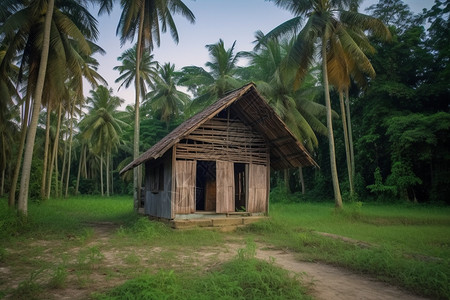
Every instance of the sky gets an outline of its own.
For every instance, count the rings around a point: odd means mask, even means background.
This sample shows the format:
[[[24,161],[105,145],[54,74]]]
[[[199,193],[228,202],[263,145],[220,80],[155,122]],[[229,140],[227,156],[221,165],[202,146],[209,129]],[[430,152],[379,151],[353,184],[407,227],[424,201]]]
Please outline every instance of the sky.
[[[253,50],[256,30],[261,30],[264,34],[294,16],[291,13],[275,6],[273,2],[261,0],[183,0],[194,14],[196,19],[195,25],[190,23],[180,16],[174,16],[179,35],[179,43],[177,44],[173,41],[169,33],[163,34],[160,47],[154,49],[154,59],[162,64],[168,62],[174,63],[177,70],[183,67],[192,65],[204,67],[209,58],[208,52],[205,45],[217,43],[221,38],[224,42],[227,50],[236,40],[235,52]],[[106,51],[106,55],[96,55],[99,65],[98,72],[105,78],[115,95],[124,99],[126,104],[134,104],[134,85],[127,88],[123,87],[118,90],[120,83],[114,83],[115,79],[119,77],[119,72],[112,69],[121,64],[117,59],[124,51],[131,47],[131,43],[126,44],[121,47],[119,38],[116,34],[116,30],[121,11],[119,1],[116,1],[112,14],[98,17],[100,37],[97,43]],[[434,0],[403,0],[415,12],[421,12],[423,8],[430,8]],[[374,0],[364,0],[361,11],[372,4],[378,2]],[[85,95],[89,96],[90,85],[85,84]],[[94,16],[98,9],[96,8]]]

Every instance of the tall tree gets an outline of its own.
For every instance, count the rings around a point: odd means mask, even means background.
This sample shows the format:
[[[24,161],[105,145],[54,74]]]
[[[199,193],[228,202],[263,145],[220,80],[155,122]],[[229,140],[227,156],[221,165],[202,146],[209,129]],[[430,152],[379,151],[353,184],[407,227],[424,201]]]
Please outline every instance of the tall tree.
[[[40,110],[47,65],[50,43],[50,33],[52,17],[53,16],[54,0],[49,0],[48,5],[45,11],[44,31],[43,44],[39,65],[39,69],[33,101],[33,111],[30,125],[28,131],[26,143],[22,173],[18,203],[18,211],[26,217],[28,213],[28,192],[33,152],[38,120]]]
[[[116,59],[122,63],[122,64],[113,68],[115,70],[119,71],[120,75],[115,81],[115,83],[120,83],[118,90],[123,87],[127,88],[134,82],[136,77],[137,44],[131,48],[124,51],[121,56]],[[158,73],[158,69],[159,63],[154,60],[154,55],[144,50],[140,62],[139,72],[140,70],[140,87],[141,97],[144,98],[148,91],[147,92],[148,87],[153,89],[153,79]]]
[[[176,82],[176,78],[175,65],[166,62],[159,70],[159,76],[154,78],[155,86],[154,90],[150,92],[146,95],[146,99],[143,104],[150,107],[150,111],[160,119],[160,120],[165,122],[168,128],[169,123],[181,113],[190,101],[189,95],[177,89]]]
[[[16,6],[16,11],[8,16],[3,26],[5,34],[5,42],[8,46],[5,58],[6,63],[2,62],[1,69],[4,70],[6,64],[19,54],[21,58],[19,62],[21,71],[27,70],[27,94],[33,94],[33,111],[28,132],[22,172],[21,186],[19,198],[19,210],[27,215],[27,207],[28,189],[32,156],[36,131],[38,115],[43,100],[47,101],[65,89],[65,82],[70,74],[74,75],[81,73],[82,67],[75,68],[80,58],[80,52],[89,55],[92,49],[86,39],[96,39],[98,34],[96,27],[96,22],[84,6],[87,1],[71,1],[57,2],[57,7],[54,0],[49,1],[34,1]],[[19,81],[23,75],[19,74]]]
[[[165,32],[169,29],[172,37],[176,43],[179,41],[178,32],[172,14],[180,14],[193,24],[195,17],[188,7],[180,0],[121,0],[122,11],[116,33],[120,35],[122,44],[129,40],[133,41],[137,32],[136,66],[135,89],[135,112],[133,154],[135,160],[139,155],[139,148],[140,120],[139,116],[140,100],[141,91],[140,90],[140,62],[142,58],[142,54],[145,48],[151,53],[155,44],[160,46],[160,31]],[[133,169],[134,195],[134,207],[137,211],[140,195],[140,182],[141,178],[140,171],[140,167]]]
[[[313,102],[322,90],[315,85],[316,81],[311,71],[306,77],[299,89],[294,90],[293,86],[297,69],[288,63],[288,54],[294,40],[290,37],[286,37],[280,41],[274,38],[267,40],[262,32],[256,32],[257,44],[253,52],[244,54],[250,58],[250,75],[249,79],[256,81],[258,89],[269,101],[269,103],[282,118],[294,134],[305,146],[312,153],[318,146],[318,140],[315,133],[327,136],[326,126],[318,119],[326,114],[326,109],[323,105]],[[289,191],[289,171],[285,170],[285,185]],[[306,188],[302,177],[300,182],[303,193]],[[300,176],[303,170],[299,168]]]
[[[184,67],[182,71],[184,75],[179,84],[185,86],[194,94],[195,98],[190,106],[193,113],[194,113],[205,107],[221,97],[228,91],[239,87],[241,83],[238,78],[237,73],[239,69],[237,62],[243,53],[234,53],[236,41],[227,50],[223,41],[221,38],[218,43],[206,45],[211,59],[205,64],[207,70],[201,67],[193,66]]]
[[[108,197],[110,192],[109,186],[110,178],[109,180],[110,169],[109,165],[111,154],[117,147],[120,141],[120,136],[122,129],[126,124],[117,118],[117,109],[124,101],[124,100],[112,95],[112,89],[109,89],[103,86],[99,86],[96,91],[91,91],[91,96],[87,100],[89,104],[89,112],[81,122],[81,126],[86,130],[83,133],[83,138],[90,141],[94,153],[100,156],[100,171],[102,196],[103,194],[103,171],[104,157],[106,157],[106,193]]]
[[[349,9],[351,5],[355,5],[358,1],[344,0],[337,1],[325,0],[301,0],[297,1],[291,0],[271,0],[281,7],[287,9],[295,14],[295,17],[280,25],[267,34],[268,37],[282,35],[288,32],[297,32],[302,22],[304,17],[307,17],[306,23],[297,35],[297,38],[291,50],[290,55],[291,62],[298,67],[297,72],[297,80],[298,85],[304,77],[314,57],[316,45],[318,45],[322,62],[322,72],[325,102],[327,109],[327,114],[326,118],[327,122],[330,157],[330,163],[335,203],[336,208],[342,208],[342,198],[340,190],[336,162],[336,158],[332,120],[327,63],[327,50],[330,44],[330,40],[335,34],[337,29],[344,24],[355,26],[359,25],[364,30],[370,30],[382,33],[389,34],[389,32],[383,24],[378,19],[361,14]]]

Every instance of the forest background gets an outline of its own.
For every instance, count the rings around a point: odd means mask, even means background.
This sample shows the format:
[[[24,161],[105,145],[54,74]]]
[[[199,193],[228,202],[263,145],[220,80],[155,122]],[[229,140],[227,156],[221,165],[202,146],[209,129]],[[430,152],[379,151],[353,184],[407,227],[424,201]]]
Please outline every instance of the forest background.
[[[370,47],[363,49],[376,72],[376,76],[363,75],[364,80],[351,80],[348,91],[354,149],[354,171],[351,179],[346,172],[353,167],[347,164],[344,134],[340,116],[339,85],[332,82],[331,95],[338,175],[344,201],[379,201],[398,202],[407,201],[449,204],[450,155],[449,70],[449,5],[437,0],[431,8],[414,15],[402,1],[382,0],[368,9],[368,14],[381,20],[389,27],[391,38],[387,42],[369,34]],[[289,54],[296,35],[288,35],[269,40],[270,33],[256,32],[255,50],[236,53],[233,41],[221,41],[206,46],[211,59],[203,66],[188,66],[178,70],[172,63],[159,64],[149,52],[144,52],[140,66],[142,103],[139,110],[140,134],[139,153],[145,151],[187,118],[226,93],[250,81],[255,82],[260,92],[281,116],[313,155],[321,169],[293,169],[283,173],[271,172],[271,186],[297,195],[282,199],[325,201],[333,197],[333,192],[324,107],[325,103],[320,59],[313,55],[312,64],[298,89],[293,90],[296,73],[282,68],[284,60]],[[50,45],[64,48],[66,66],[62,66],[56,57],[52,68],[52,50],[50,46],[48,70],[36,135],[28,189],[31,201],[39,201],[52,197],[66,197],[73,194],[133,194],[132,173],[120,177],[118,173],[133,157],[134,108],[131,104],[120,110],[123,99],[117,97],[97,71],[98,63],[92,54],[105,51],[94,44],[97,33],[89,12],[82,12],[92,20],[76,20],[85,23],[80,31],[88,41],[77,44],[72,41],[80,37],[73,31],[70,39],[58,41],[52,40]],[[10,5],[0,13],[1,110],[0,121],[0,196],[18,194],[20,190],[18,180],[27,122],[32,108],[30,100],[38,65],[29,46],[33,41],[23,44],[22,50],[11,54],[8,50],[24,41],[9,33],[11,17],[20,6]],[[134,86],[137,48],[129,48],[119,57],[116,68],[120,74],[117,79],[122,89]],[[55,12],[62,30],[73,30],[66,18],[80,17],[74,10],[62,5]],[[94,86],[88,95],[83,95],[82,77]],[[86,42],[93,51],[82,52]],[[248,62],[243,67],[239,60]]]

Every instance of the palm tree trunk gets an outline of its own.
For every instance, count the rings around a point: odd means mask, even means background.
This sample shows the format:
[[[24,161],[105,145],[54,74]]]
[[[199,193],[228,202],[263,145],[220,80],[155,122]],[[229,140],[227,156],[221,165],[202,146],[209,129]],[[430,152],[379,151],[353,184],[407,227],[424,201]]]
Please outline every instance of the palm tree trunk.
[[[68,149],[67,137],[68,133],[66,131],[66,139],[65,141],[63,137],[62,141],[64,142],[64,150],[62,167],[60,184],[59,193],[59,194],[61,198],[63,194],[62,190],[63,190],[64,181],[66,173],[65,171],[67,159],[67,147]]]
[[[30,126],[28,131],[22,171],[21,186],[18,203],[18,210],[22,215],[27,216],[28,210],[28,193],[32,159],[36,134],[39,115],[46,73],[48,59],[50,40],[50,36],[51,22],[53,14],[54,4],[55,0],[49,0],[48,3],[44,26],[44,37],[36,86],[34,99],[33,112]]]
[[[103,153],[101,153],[100,160],[100,171],[101,187],[101,195],[102,197],[104,196],[104,192],[103,175]]]
[[[326,62],[326,40],[327,42],[326,34],[323,34],[322,39],[321,53],[322,55],[323,81],[326,106],[326,114],[328,133],[329,146],[330,156],[330,164],[332,179],[334,195],[335,203],[335,208],[342,208],[342,199],[340,191],[337,169],[335,153],[334,135],[333,133],[332,122],[331,103],[329,89],[328,78],[328,74]]]
[[[59,105],[58,112],[57,127],[55,136],[55,140],[53,145],[52,156],[49,170],[47,192],[46,199],[50,199],[51,188],[53,169],[56,164],[57,167],[57,153],[59,141],[59,137],[61,120],[62,104],[60,103]],[[55,180],[56,188],[56,194],[58,191],[58,172],[56,168],[56,182]]]
[[[300,180],[302,194],[305,194],[305,185],[303,173],[303,169],[300,165],[298,168],[299,172],[299,182]]]
[[[339,97],[341,113],[342,125],[343,123],[344,140],[346,156],[347,168],[349,181],[350,193],[351,198],[354,194],[354,190],[353,179],[351,163],[351,158],[349,146],[349,139],[347,122],[345,106],[344,101],[344,94],[342,90],[339,90]]]
[[[114,169],[113,166],[113,162],[112,155],[110,159],[111,161],[111,175],[110,173],[111,179],[111,195],[114,195],[114,184],[113,169]]]
[[[79,184],[81,172],[82,167],[83,153],[85,146],[86,145],[82,145],[80,153],[80,158],[77,177],[75,192],[75,195],[78,195],[79,189]]]
[[[289,169],[284,169],[284,180],[286,192],[289,193],[291,192],[290,188],[289,179]]]
[[[46,134],[45,138],[44,151],[43,170],[42,174],[41,187],[41,198],[44,199],[46,195],[46,185],[47,179],[46,177],[48,169],[48,158],[50,138],[50,128],[51,114],[50,103],[47,108]]]
[[[136,67],[135,86],[136,90],[135,101],[135,115],[134,134],[133,155],[133,159],[137,159],[139,155],[139,145],[140,123],[140,65],[142,54],[142,39],[144,19],[145,5],[145,1],[142,1],[142,6],[140,12],[140,16],[138,34],[137,48],[136,59]],[[139,206],[141,179],[140,173],[142,167],[138,166],[133,169],[134,200],[134,210],[138,212]]]
[[[16,163],[14,172],[11,184],[8,203],[11,208],[15,206],[15,195],[22,161],[22,157],[25,143],[26,136],[28,125],[27,127],[28,122],[30,105],[30,98],[28,94],[27,94],[25,102],[25,108],[24,115],[22,123],[20,143],[17,155]]]
[[[68,158],[67,171],[65,187],[65,192],[64,197],[67,198],[68,196],[68,189],[70,173],[71,165],[71,154],[72,150],[73,130],[73,115],[75,103],[71,105],[70,118],[70,128],[69,143]]]
[[[0,187],[0,197],[3,197],[4,191],[5,169],[6,171],[6,146],[4,142],[2,144],[2,165],[1,167],[2,171]]]
[[[106,157],[106,194],[109,198],[110,194],[109,191],[110,185],[109,168],[109,163],[110,159],[109,158],[110,154],[108,153],[111,151],[107,150]]]
[[[352,175],[353,191],[354,189],[355,167],[354,148],[353,144],[352,131],[351,118],[349,100],[349,90],[347,86],[346,91],[346,100],[345,98],[346,110],[347,124],[348,130],[349,144],[351,163]]]

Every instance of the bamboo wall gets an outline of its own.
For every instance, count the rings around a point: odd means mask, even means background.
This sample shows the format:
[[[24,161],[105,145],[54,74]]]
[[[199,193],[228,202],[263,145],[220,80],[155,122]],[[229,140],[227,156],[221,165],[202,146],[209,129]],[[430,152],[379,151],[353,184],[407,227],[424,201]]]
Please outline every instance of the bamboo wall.
[[[186,138],[176,145],[176,158],[190,160],[229,161],[237,163],[249,163],[266,165],[268,158],[267,144],[263,138],[249,127],[242,123],[240,120],[215,117],[205,123],[194,131]]]

